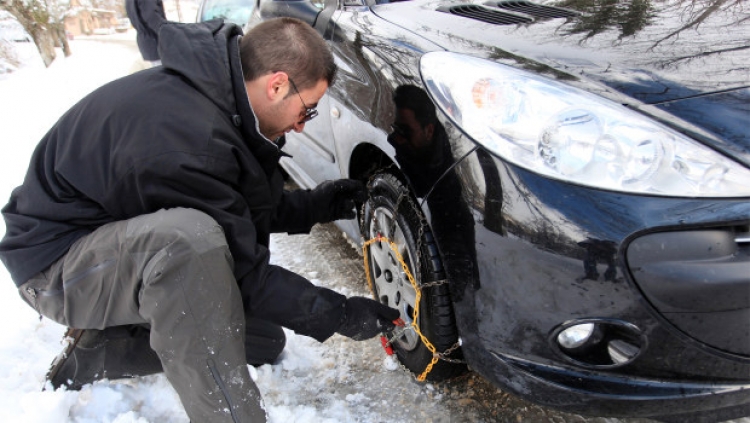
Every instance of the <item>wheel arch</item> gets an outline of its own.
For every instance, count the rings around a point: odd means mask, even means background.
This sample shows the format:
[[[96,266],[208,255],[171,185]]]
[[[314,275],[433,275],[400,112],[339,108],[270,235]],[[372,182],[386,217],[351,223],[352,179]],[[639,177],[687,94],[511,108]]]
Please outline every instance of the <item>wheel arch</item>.
[[[417,204],[421,204],[413,194],[414,190],[409,181],[391,157],[377,146],[369,143],[361,143],[353,151],[350,158],[349,165],[348,174],[350,178],[361,180],[366,182],[375,174],[381,172],[386,171],[392,174],[402,182],[408,189],[413,201]],[[445,273],[442,259],[440,255],[440,248],[435,237],[432,235],[433,231],[430,224],[429,220],[426,221],[430,233],[427,235],[430,240],[430,266],[433,273],[442,275],[445,278]],[[362,236],[366,235],[362,232]]]
[[[369,143],[361,143],[355,147],[351,154],[348,166],[348,174],[350,178],[366,181],[375,173],[384,168],[391,166],[396,167],[395,162],[392,158],[376,145]],[[403,179],[402,175],[398,176]]]

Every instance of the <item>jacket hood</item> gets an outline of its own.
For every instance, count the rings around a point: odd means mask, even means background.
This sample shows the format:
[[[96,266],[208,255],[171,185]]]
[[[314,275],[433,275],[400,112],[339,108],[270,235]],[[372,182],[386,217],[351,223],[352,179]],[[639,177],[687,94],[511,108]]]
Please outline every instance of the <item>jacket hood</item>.
[[[200,92],[216,104],[220,109],[226,113],[233,124],[238,127],[246,144],[256,156],[271,157],[276,161],[280,152],[279,147],[260,133],[255,114],[249,102],[244,82],[239,51],[239,43],[243,33],[237,25],[216,19],[204,22],[184,24],[172,22],[166,23],[160,28],[159,45],[163,67],[184,77]]]
[[[242,34],[241,29],[234,25],[224,25],[219,19],[196,24],[187,24],[171,22],[165,24],[161,27],[159,35],[159,48],[162,59],[162,65],[166,68],[183,76],[199,91],[216,103],[218,107],[230,114],[236,114],[237,108],[233,92],[229,48],[238,48],[238,39]]]

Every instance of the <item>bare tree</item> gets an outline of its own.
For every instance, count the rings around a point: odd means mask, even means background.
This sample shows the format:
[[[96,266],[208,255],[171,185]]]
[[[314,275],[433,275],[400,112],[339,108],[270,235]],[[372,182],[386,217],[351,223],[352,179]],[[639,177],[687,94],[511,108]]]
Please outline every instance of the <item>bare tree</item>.
[[[55,45],[62,46],[65,56],[70,55],[70,50],[65,34],[63,20],[63,13],[68,7],[67,0],[0,0],[0,9],[8,12],[14,16],[32,38],[41,56],[45,66],[49,66],[56,58]]]
[[[743,4],[743,0],[713,0],[709,1],[691,0],[683,0],[677,4],[683,8],[688,19],[686,24],[655,42],[652,49],[666,40],[677,36],[682,32],[692,28],[697,28],[710,16],[723,10],[727,12],[731,12],[732,17],[725,22],[727,26],[735,24],[739,24],[750,18],[744,9],[747,6]],[[743,46],[744,50],[749,46]]]
[[[181,22],[182,22],[182,15],[180,5],[180,1],[178,0],[174,0],[175,2],[176,11],[178,16],[178,21]]]

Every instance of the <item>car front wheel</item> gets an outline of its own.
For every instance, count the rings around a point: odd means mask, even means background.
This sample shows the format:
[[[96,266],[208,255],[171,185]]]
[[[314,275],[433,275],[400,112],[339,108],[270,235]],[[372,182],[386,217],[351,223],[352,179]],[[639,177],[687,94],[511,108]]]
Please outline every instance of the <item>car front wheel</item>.
[[[364,206],[362,233],[369,242],[365,252],[367,263],[368,278],[375,297],[383,303],[399,310],[406,325],[389,334],[392,346],[400,362],[411,371],[418,375],[425,375],[427,380],[438,381],[463,373],[467,367],[460,363],[461,353],[457,346],[458,335],[448,288],[433,238],[425,219],[406,186],[396,175],[389,173],[378,173],[368,183],[369,196]],[[415,325],[437,353],[451,352],[428,368],[433,361],[433,353],[416,330]],[[419,299],[414,285],[421,291]]]

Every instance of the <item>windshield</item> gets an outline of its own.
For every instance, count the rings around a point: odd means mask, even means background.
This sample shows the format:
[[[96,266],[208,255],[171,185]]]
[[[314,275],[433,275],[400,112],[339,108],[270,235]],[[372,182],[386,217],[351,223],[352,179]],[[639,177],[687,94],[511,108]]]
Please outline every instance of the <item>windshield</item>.
[[[252,0],[205,0],[204,4],[200,11],[200,15],[198,21],[205,21],[218,18],[234,23],[240,26],[244,26],[247,22],[253,10],[255,2]]]

